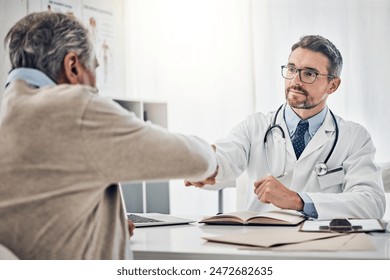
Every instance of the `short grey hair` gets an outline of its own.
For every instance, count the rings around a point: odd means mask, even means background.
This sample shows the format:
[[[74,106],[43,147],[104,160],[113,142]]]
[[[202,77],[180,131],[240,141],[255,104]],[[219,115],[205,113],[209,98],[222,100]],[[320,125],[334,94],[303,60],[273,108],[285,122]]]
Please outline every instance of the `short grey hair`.
[[[74,52],[78,55],[80,61],[88,70],[93,70],[95,56],[90,36],[87,29],[73,16],[61,13],[45,12],[32,13],[19,20],[10,30],[6,36],[4,42],[5,46],[8,44],[9,53],[12,69],[24,67],[37,69],[43,72],[52,79],[57,82],[63,70],[63,60],[67,53]]]
[[[321,53],[325,55],[329,59],[329,63],[328,70],[329,75],[336,77],[340,77],[343,64],[343,59],[340,52],[333,43],[329,40],[321,36],[317,35],[308,35],[300,38],[300,40],[292,46],[291,50],[293,51],[298,47],[311,50],[312,51]]]

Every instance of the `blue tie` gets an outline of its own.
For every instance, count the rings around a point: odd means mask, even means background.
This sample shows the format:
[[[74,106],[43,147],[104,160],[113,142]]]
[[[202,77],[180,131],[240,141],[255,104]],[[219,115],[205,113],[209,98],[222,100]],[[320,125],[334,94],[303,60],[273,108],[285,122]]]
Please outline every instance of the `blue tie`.
[[[306,132],[308,129],[309,125],[308,121],[303,121],[301,120],[298,124],[292,143],[294,148],[297,159],[299,159],[300,156],[305,148],[305,143],[304,136]]]

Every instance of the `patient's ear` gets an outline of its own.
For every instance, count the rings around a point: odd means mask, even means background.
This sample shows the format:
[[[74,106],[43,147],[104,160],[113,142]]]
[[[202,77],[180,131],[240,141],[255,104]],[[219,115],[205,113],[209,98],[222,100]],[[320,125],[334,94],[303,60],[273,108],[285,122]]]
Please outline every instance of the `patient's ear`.
[[[83,68],[81,64],[77,54],[73,52],[70,52],[65,55],[63,62],[63,72],[62,72],[58,81],[59,84],[63,83],[74,84],[80,84],[81,76],[83,72]]]

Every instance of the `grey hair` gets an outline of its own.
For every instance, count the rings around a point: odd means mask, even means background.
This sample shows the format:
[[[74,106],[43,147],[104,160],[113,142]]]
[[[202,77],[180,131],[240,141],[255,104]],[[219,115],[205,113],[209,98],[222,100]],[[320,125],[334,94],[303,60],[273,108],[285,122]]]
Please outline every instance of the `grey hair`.
[[[292,46],[291,50],[293,51],[299,47],[324,54],[329,60],[328,71],[329,75],[336,77],[340,77],[343,64],[343,59],[340,52],[333,43],[329,40],[321,36],[317,35],[308,35],[300,38],[300,40]]]
[[[73,16],[60,13],[46,12],[32,13],[19,20],[10,30],[6,36],[4,41],[5,47],[8,42],[9,53],[12,69],[24,67],[37,69],[43,72],[53,80],[58,81],[63,70],[63,60],[66,54],[70,52],[75,52],[78,56],[81,63],[90,70],[93,69],[95,57],[91,39],[86,28]]]

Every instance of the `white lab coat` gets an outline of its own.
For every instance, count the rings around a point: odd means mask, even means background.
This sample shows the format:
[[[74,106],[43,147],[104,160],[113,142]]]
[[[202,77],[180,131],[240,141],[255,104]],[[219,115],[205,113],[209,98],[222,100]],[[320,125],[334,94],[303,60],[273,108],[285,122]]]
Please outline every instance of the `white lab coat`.
[[[285,133],[285,144],[280,132],[275,129],[268,136],[268,156],[271,173],[268,169],[265,152],[264,135],[274,118],[275,112],[267,114],[257,113],[249,116],[232,130],[230,134],[216,143],[216,152],[219,165],[219,172],[216,179],[221,185],[225,181],[233,180],[246,170],[248,177],[248,186],[245,193],[247,210],[262,212],[276,208],[271,204],[263,204],[254,194],[254,181],[273,173],[272,170],[282,170],[282,164],[286,163],[286,175],[279,179],[285,186],[297,192],[305,192],[313,201],[318,214],[318,219],[347,218],[382,218],[386,203],[380,167],[374,163],[375,150],[370,136],[366,129],[358,124],[336,117],[339,130],[339,138],[336,146],[328,162],[328,169],[342,167],[341,171],[318,177],[314,170],[316,164],[325,160],[335,139],[335,125],[329,111],[323,123],[306,147],[299,159],[297,161],[283,116],[283,108],[278,115],[276,123],[281,125]]]

